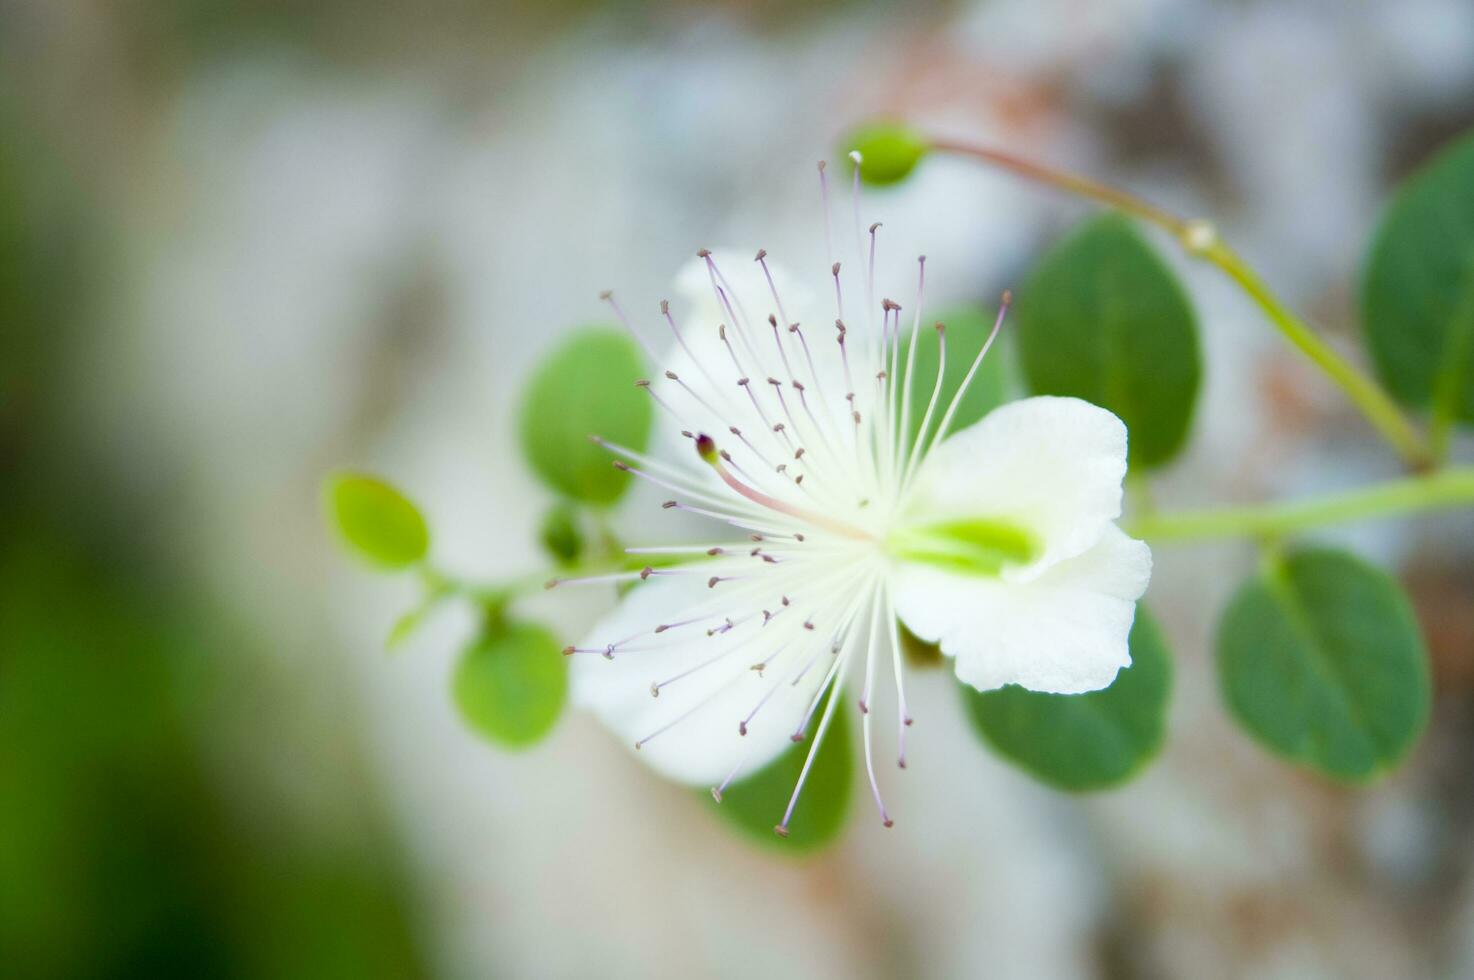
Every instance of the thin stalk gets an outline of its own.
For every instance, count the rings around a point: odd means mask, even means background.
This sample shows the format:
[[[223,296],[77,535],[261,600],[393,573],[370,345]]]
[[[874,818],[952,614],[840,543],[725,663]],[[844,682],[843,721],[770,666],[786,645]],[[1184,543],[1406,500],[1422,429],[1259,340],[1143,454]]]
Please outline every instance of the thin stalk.
[[[1218,267],[1256,303],[1285,338],[1339,386],[1373,426],[1415,471],[1434,467],[1435,459],[1424,439],[1388,394],[1372,379],[1342,357],[1282,302],[1242,257],[1221,240],[1211,222],[1185,219],[1116,187],[1047,166],[985,146],[943,139],[931,141],[931,150],[971,157],[1031,179],[1104,204],[1154,224],[1168,232],[1188,253]]]
[[[1321,526],[1360,521],[1416,512],[1474,506],[1474,467],[1462,467],[1409,477],[1311,500],[1227,508],[1146,515],[1129,523],[1130,533],[1157,544],[1176,543],[1231,537],[1255,537],[1267,540]]]

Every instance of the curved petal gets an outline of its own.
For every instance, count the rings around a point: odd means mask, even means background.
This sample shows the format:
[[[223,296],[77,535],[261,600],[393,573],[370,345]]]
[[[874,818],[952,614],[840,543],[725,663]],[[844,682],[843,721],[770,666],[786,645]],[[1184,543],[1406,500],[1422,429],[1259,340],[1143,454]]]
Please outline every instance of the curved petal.
[[[1012,683],[1031,690],[1055,693],[1080,693],[1110,686],[1120,668],[1130,665],[1128,639],[1137,599],[1144,593],[1152,571],[1149,547],[1109,524],[1095,545],[1083,554],[1057,563],[1032,581],[1017,583],[989,577],[959,575],[922,563],[904,563],[896,572],[894,597],[898,615],[911,631],[928,642],[939,642],[942,652],[954,658],[957,678],[981,691]]]
[[[805,662],[811,662],[823,639],[803,627],[801,616],[775,616],[766,626],[759,614],[724,632],[708,636],[708,630],[726,622],[720,593],[709,590],[702,576],[653,577],[635,588],[592,632],[581,648],[596,651],[623,640],[609,660],[597,652],[575,652],[571,669],[572,697],[630,744],[649,738],[638,750],[642,760],[671,779],[698,785],[719,783],[740,765],[742,774],[750,774],[788,748],[829,664],[822,659],[793,684]],[[699,620],[655,634],[656,625]],[[655,698],[651,684],[669,681]],[[750,716],[744,736],[738,725]],[[760,672],[752,668],[759,663],[768,665]]]
[[[924,461],[907,504],[907,514],[930,521],[967,517],[985,517],[1010,521],[1038,536],[1042,550],[1039,557],[1027,566],[1011,570],[1010,577],[1026,580],[1038,576],[1055,563],[1079,555],[1092,547],[1121,512],[1122,481],[1126,471],[1127,430],[1113,413],[1077,398],[1040,396],[1005,404],[942,443]]]

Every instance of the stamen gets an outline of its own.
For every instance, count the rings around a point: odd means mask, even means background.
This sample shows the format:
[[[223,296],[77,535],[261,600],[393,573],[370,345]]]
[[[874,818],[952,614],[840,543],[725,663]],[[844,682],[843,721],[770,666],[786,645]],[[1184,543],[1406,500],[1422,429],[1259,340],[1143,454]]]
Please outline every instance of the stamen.
[[[650,380],[646,379],[640,379],[635,382],[635,386],[646,391],[654,401],[678,423],[682,421],[682,415],[660,396],[655,390]]]
[[[662,681],[651,683],[650,690],[652,697],[658,697],[660,691],[678,681],[691,676],[705,668],[726,659],[741,650],[757,638],[757,633],[734,644],[725,650],[704,661],[682,671]]]
[[[951,401],[936,434],[927,448],[927,454],[944,438],[961,400],[971,383],[983,359],[996,339],[1012,302],[1012,292],[1005,289],[995,323],[988,336]]]
[[[845,341],[847,329],[842,319],[835,319],[835,325],[837,332],[837,340],[842,356],[847,389],[848,393],[845,397],[853,406],[854,388]]]
[[[790,323],[780,298],[771,272],[766,264],[765,259],[767,254],[765,249],[759,249],[755,259],[761,267],[773,298],[779,319],[785,324]]]
[[[710,283],[719,304],[725,311],[743,346],[756,363],[761,364],[761,359],[749,335],[751,331],[745,311],[742,307],[740,297],[732,293],[730,284],[717,267],[709,250],[703,248],[696,253],[706,264]],[[733,306],[734,299],[737,305]]]
[[[869,259],[867,271],[867,306],[873,307],[874,299],[875,269],[875,263],[877,239],[876,232],[881,225],[880,221],[869,225]],[[856,197],[856,221],[858,226],[859,217],[857,192]],[[859,169],[857,165],[856,176],[858,177]]]
[[[820,160],[817,165],[819,175],[825,235],[826,251],[829,261],[833,263],[833,250],[829,203],[828,185],[826,171],[826,161]]]
[[[860,173],[862,157],[858,150],[851,150],[848,155],[853,164],[853,177],[851,189],[851,198],[855,246],[855,254],[861,257],[864,253],[861,231],[860,200]],[[873,267],[866,280],[866,309],[867,323],[872,332],[874,327],[873,320]],[[872,235],[872,246],[874,240]]]
[[[704,488],[700,488],[684,478],[664,478],[617,460],[612,463],[615,468],[628,473],[654,485],[670,491],[683,494],[693,499],[718,507],[731,507],[734,502],[728,498],[720,496]],[[739,504],[738,514],[760,519],[762,512],[755,509],[750,509],[744,504]]]
[[[832,721],[840,699],[840,687],[844,678],[832,674],[832,681],[829,699],[816,731],[813,743],[807,755],[789,802],[780,822],[774,829],[775,833],[782,837],[787,837],[789,833],[788,826],[802,790],[829,726]],[[848,658],[839,658],[842,662]]]
[[[666,320],[678,344],[701,373],[710,390],[714,392],[720,392],[721,388],[707,370],[703,362],[698,358],[687,344],[673,317],[669,311],[669,301],[664,300],[660,301],[660,309]]]
[[[900,427],[897,434],[897,445],[898,459],[904,464],[916,448],[909,438],[911,406],[911,397],[925,280],[925,267],[926,255],[918,257],[918,281],[913,322],[908,350],[905,374],[900,396]]]
[[[663,509],[674,509],[707,517],[727,523],[745,530],[754,531],[776,536],[786,534],[789,529],[775,528],[770,525],[762,525],[735,515],[692,506],[675,500],[670,500],[662,504]]]
[[[906,769],[906,730],[913,723],[908,713],[903,676],[902,653],[898,622],[890,587],[886,586],[886,617],[889,622],[891,639],[893,668],[898,700],[897,709],[898,731],[898,768]]]
[[[568,578],[555,578],[548,580],[545,584],[545,588],[550,590],[554,588],[569,585],[584,585],[625,582],[644,577],[647,570]]]
[[[913,444],[913,450],[908,460],[901,484],[903,488],[908,486],[920,461],[926,454],[922,451],[945,376],[946,358],[946,333],[944,323],[938,322],[934,325],[938,335],[938,347],[939,351],[937,372],[933,388],[916,437]]]
[[[834,283],[837,308],[837,315],[839,319],[844,319],[844,314],[843,301],[840,280],[840,270],[841,266],[839,262],[834,262],[831,267],[831,270]]]
[[[749,725],[761,709],[771,698],[774,693],[781,687],[781,683],[775,681],[763,695],[757,704],[745,718],[739,722],[738,729],[740,736],[746,736]],[[767,660],[763,666],[769,666],[790,644],[784,644],[774,655]]]
[[[612,291],[607,290],[600,293],[600,298],[610,305],[620,322],[645,352],[649,359],[651,364],[659,364],[660,358],[646,341],[640,333],[635,330],[634,326],[615,299]]]
[[[843,536],[863,540],[874,540],[871,534],[823,515],[794,506],[748,486],[732,475],[723,464],[711,437],[703,434],[698,438],[697,447],[698,455],[713,468],[722,479],[740,495],[766,508],[788,515],[806,523],[825,528]]]
[[[871,732],[871,715],[868,704],[872,688],[876,655],[876,646],[880,630],[881,602],[878,587],[873,596],[871,624],[868,633],[865,673],[865,684],[860,704],[862,712],[862,732],[867,772],[874,801],[884,826],[888,828],[894,825],[886,810],[874,771]]]
[[[779,330],[777,316],[770,315],[768,319],[773,336],[775,346],[777,349],[786,374],[790,382],[796,383],[791,366],[788,360]]]

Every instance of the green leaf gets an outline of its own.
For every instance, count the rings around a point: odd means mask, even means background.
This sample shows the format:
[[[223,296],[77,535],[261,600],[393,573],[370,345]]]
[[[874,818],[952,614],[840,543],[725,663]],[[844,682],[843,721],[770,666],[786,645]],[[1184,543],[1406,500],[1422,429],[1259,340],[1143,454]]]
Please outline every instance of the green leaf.
[[[630,475],[614,468],[611,453],[589,441],[594,434],[638,451],[645,449],[652,421],[651,398],[635,386],[645,368],[638,346],[622,331],[605,327],[585,327],[576,331],[543,360],[523,395],[520,430],[523,452],[536,473],[555,490],[588,504],[606,505],[618,500],[628,485]]]
[[[1130,464],[1135,468],[1154,468],[1171,460],[1185,444],[1198,391],[1201,371],[1196,316],[1179,282],[1126,217],[1109,212],[1087,222],[1047,253],[1017,299],[1017,330],[1022,366],[1029,388],[1038,394],[1075,396],[1113,411],[1127,424],[1130,437]]]
[[[1474,133],[1450,145],[1404,183],[1382,217],[1367,260],[1362,292],[1363,327],[1379,377],[1396,398],[1410,407],[1430,407],[1442,418],[1474,422]]]
[[[848,133],[842,142],[841,153],[847,165],[846,172],[852,174],[854,165],[849,155],[853,150],[861,153],[860,174],[863,182],[872,186],[883,186],[897,183],[908,176],[931,147],[920,134],[902,124],[886,122],[871,122]]]
[[[991,330],[996,315],[971,306],[947,310],[934,320],[945,325],[946,361],[942,384],[928,429],[928,441],[934,435],[949,405]],[[1001,335],[984,359],[961,401],[950,425],[949,434],[961,431],[1009,399],[1015,386],[1009,361],[1006,334]],[[911,387],[909,433],[913,443],[919,435],[927,406],[934,391],[941,348],[939,336],[933,326],[924,323],[916,340],[916,357]],[[902,348],[902,371],[909,354]]]
[[[743,831],[764,842],[776,844],[789,851],[814,851],[836,840],[848,814],[855,763],[846,707],[843,703],[837,709],[817,755],[789,825],[788,838],[779,837],[774,830],[785,811],[811,746],[811,741],[797,743],[758,772],[726,787],[717,811]],[[816,718],[826,709],[827,704],[817,709]]]
[[[554,725],[567,698],[567,662],[554,635],[538,625],[523,623],[504,624],[491,622],[480,637],[463,651],[453,676],[453,695],[460,712],[471,728],[488,740],[510,748],[526,747],[542,739]]]
[[[960,684],[969,716],[979,732],[996,751],[1043,782],[1063,790],[1084,791],[1113,787],[1127,780],[1156,755],[1162,743],[1173,669],[1161,630],[1140,603],[1129,639],[1132,662],[1107,689],[1084,694],[1068,695],[1033,692],[1011,685],[995,691],[979,692]]]
[[[423,560],[428,549],[429,537],[426,522],[414,504],[391,485],[371,476],[355,473],[339,473],[329,478],[324,485],[325,502],[332,522],[348,546],[363,559],[387,568],[404,568]]]
[[[566,501],[557,504],[546,513],[538,535],[545,550],[562,568],[574,565],[585,550],[585,540],[580,524],[580,515],[577,507]]]
[[[1424,727],[1429,713],[1430,684],[1426,652],[1409,604],[1390,576],[1344,552],[1316,547],[1273,559],[1264,570],[1241,587],[1225,612],[1218,631],[1217,655],[1220,684],[1229,709],[1242,725],[1272,751],[1341,781],[1366,781],[1394,765],[1407,752]]]

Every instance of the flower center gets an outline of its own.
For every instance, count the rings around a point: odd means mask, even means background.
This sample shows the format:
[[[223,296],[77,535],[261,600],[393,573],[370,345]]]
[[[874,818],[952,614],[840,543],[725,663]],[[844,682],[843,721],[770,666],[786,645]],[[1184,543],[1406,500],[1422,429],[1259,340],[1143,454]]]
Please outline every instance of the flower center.
[[[996,577],[1006,565],[1029,563],[1039,555],[1040,545],[1035,536],[1025,529],[1003,520],[987,518],[964,518],[923,524],[904,524],[893,528],[885,538],[886,551],[899,559],[935,565],[960,573]]]

